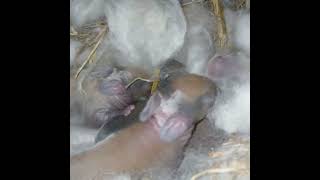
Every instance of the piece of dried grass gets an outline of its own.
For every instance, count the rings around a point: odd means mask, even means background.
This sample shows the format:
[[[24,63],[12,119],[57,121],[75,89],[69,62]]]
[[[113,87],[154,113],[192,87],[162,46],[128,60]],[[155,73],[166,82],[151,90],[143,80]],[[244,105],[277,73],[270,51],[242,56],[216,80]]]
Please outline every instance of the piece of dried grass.
[[[211,0],[212,8],[213,12],[216,17],[217,21],[216,22],[217,29],[216,38],[216,43],[218,47],[223,49],[230,48],[230,45],[227,33],[226,23],[225,22],[224,11],[223,6],[220,0]]]
[[[84,45],[88,47],[92,46],[93,42],[92,44],[93,41],[95,45],[94,46],[85,60],[77,71],[75,77],[76,78],[78,78],[79,75],[82,70],[88,63],[89,62],[93,62],[96,52],[97,49],[101,43],[104,37],[107,32],[108,29],[106,25],[105,25],[99,33],[94,39],[92,42],[85,42],[86,45]]]

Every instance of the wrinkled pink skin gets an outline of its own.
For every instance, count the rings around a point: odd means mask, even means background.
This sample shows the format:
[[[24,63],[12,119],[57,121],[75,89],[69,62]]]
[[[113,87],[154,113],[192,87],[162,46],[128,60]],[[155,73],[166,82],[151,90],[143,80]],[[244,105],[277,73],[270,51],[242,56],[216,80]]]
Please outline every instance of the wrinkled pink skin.
[[[162,97],[161,98],[157,92],[156,94],[155,94],[151,97],[143,110],[140,114],[140,121],[144,122],[148,122],[152,124],[152,128],[159,134],[161,140],[168,142],[171,142],[180,137],[184,135],[188,137],[189,137],[189,134],[185,134],[192,126],[192,119],[191,119],[187,117],[181,112],[173,112],[172,114],[168,114],[168,112],[165,112],[160,105],[161,101],[165,101],[167,100]]]

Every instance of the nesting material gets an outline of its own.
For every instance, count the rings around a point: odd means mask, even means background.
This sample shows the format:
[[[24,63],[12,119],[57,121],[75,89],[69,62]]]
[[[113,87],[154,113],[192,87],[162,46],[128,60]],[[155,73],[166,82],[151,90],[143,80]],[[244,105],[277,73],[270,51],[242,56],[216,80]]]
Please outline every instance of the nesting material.
[[[233,10],[239,10],[243,9],[250,8],[250,0],[222,0],[222,2],[225,8],[229,8]]]
[[[213,12],[215,15],[217,19],[216,24],[217,26],[216,39],[218,47],[224,49],[224,48],[228,48],[230,47],[230,43],[228,37],[227,30],[224,13],[224,9],[222,4],[220,0],[211,0]]]
[[[222,56],[222,58],[218,57],[211,59],[209,65],[212,70],[222,71],[220,74],[216,72],[209,72],[209,78],[213,79],[217,84],[221,91],[217,97],[215,105],[208,114],[208,117],[211,123],[224,130],[228,133],[233,133],[237,132],[250,134],[250,58],[240,52],[229,55]]]
[[[237,22],[236,21],[235,30],[235,38],[234,40],[237,47],[242,50],[248,55],[250,55],[250,15],[249,13],[245,13],[240,15]]]
[[[250,83],[245,83],[247,84],[238,85],[233,88],[234,93],[226,97],[220,97],[217,101],[216,107],[209,115],[214,124],[220,128],[224,130],[229,133],[245,133],[250,134]]]
[[[83,151],[89,148],[91,148],[94,144],[94,140],[97,133],[97,131],[96,129],[92,129],[80,126],[72,125],[70,129],[70,156]]]
[[[198,3],[194,3],[184,7],[183,9],[186,17],[187,23],[187,32],[185,40],[183,47],[177,56],[177,60],[178,60],[186,65],[188,72],[197,74],[202,75],[206,72],[208,60],[213,56],[215,52],[215,48],[213,40],[213,36],[215,29],[214,20],[216,19],[211,15],[209,10],[202,6]]]
[[[233,11],[229,9],[225,9],[225,14],[227,25],[228,33],[231,39],[231,41],[234,47],[239,50],[243,52],[248,56],[250,56],[250,12],[244,11]]]
[[[79,51],[81,46],[82,46],[80,42],[70,39],[70,65],[71,67],[75,59],[77,54],[78,54]]]
[[[177,179],[186,180],[184,179],[199,180],[207,180],[214,179],[221,180],[238,179],[236,180],[245,179],[250,179],[250,137],[248,136],[241,136],[237,135],[231,137],[228,141],[224,143],[218,148],[214,150],[208,152],[207,154],[201,153],[192,149],[186,152],[185,158],[183,162],[179,171],[182,172],[180,177]]]
[[[89,23],[84,24],[84,25],[79,27],[71,26],[70,29],[70,38],[78,41],[83,43],[86,47],[90,47],[94,45],[98,38],[98,36],[101,32],[103,30],[108,28],[107,25],[105,18],[101,18],[103,19],[98,19]]]
[[[104,17],[104,12],[103,14],[104,5],[103,7],[104,1],[105,0],[70,0],[70,16],[71,24],[72,24],[79,27],[84,25],[85,24],[96,20],[101,17]]]
[[[186,31],[186,22],[180,5],[177,0],[141,0],[137,1],[119,0],[109,0],[105,6],[105,12],[110,29],[110,40],[127,58],[119,62],[123,65],[131,66],[148,67],[145,69],[152,69],[169,58],[182,47]]]
[[[97,39],[98,39],[94,46],[90,52],[88,56],[77,71],[75,76],[76,78],[80,75],[79,74],[82,70],[88,63],[90,60],[93,61],[93,57],[95,56],[97,48],[98,48],[102,41],[107,31],[106,27],[105,29],[104,29],[97,35]]]
[[[82,45],[78,50],[75,55],[75,60],[76,58],[77,62],[73,63],[75,67],[73,69],[77,68],[76,72],[73,72],[75,78],[79,78],[78,77],[80,73],[85,67],[89,62],[92,63],[96,57],[97,51],[98,48],[103,41],[106,33],[108,32],[108,28],[107,24],[104,19],[99,19],[97,20],[92,22],[84,25],[84,26],[76,28],[72,26],[71,25],[70,32],[71,40],[80,42],[83,44]]]

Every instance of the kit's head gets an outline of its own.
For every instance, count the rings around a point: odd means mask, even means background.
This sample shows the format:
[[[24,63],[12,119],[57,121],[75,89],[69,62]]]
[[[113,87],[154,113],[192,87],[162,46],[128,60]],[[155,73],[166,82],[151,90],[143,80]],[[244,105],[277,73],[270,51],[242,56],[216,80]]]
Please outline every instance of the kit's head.
[[[140,120],[145,121],[150,120],[154,121],[158,128],[163,139],[172,140],[178,137],[185,131],[192,127],[194,123],[204,118],[209,110],[213,105],[216,97],[216,86],[211,80],[205,77],[193,74],[187,73],[181,65],[177,62],[173,62],[167,63],[161,68],[165,70],[165,76],[161,76],[158,90],[150,99],[146,106],[140,115]]]

